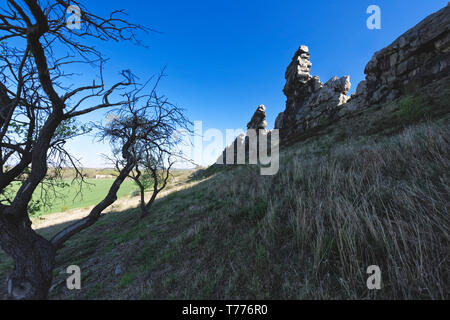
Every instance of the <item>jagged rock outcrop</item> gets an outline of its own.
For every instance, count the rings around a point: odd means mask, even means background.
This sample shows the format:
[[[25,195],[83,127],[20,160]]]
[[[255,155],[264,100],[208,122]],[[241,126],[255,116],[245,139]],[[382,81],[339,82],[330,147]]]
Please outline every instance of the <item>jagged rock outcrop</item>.
[[[320,80],[319,76],[312,76],[310,73],[311,64],[309,50],[307,46],[302,45],[295,54],[286,72],[286,84],[283,90],[287,98],[286,106],[286,110],[279,114],[275,122],[275,129],[280,129],[282,138],[287,138],[292,135],[315,127],[324,121],[334,117],[340,109],[340,106],[346,103],[350,98],[347,94],[351,86],[349,75],[341,78],[334,77],[324,84]]]
[[[225,164],[229,165],[232,164],[243,164],[248,162],[249,149],[250,147],[249,143],[248,132],[246,134],[242,134],[236,138],[234,142],[224,150],[222,154],[217,161],[216,164],[220,165]],[[258,144],[260,135],[269,135],[270,138],[270,133],[266,129],[267,125],[266,116],[266,108],[264,105],[260,105],[255,112],[250,121],[247,125],[247,130],[256,130]],[[244,150],[244,157],[238,160],[238,150]],[[227,154],[233,154],[233,159],[227,159]],[[258,145],[257,146],[256,153],[258,152]]]
[[[373,104],[390,102],[406,92],[408,86],[414,86],[418,88],[425,83],[442,78],[450,74],[450,3],[446,7],[429,16],[395,40],[391,45],[375,53],[365,69],[366,80],[360,83],[356,92],[352,98],[351,107],[355,107],[359,104]]]
[[[247,129],[266,130],[267,125],[266,118],[266,108],[264,105],[260,105],[257,109],[253,116],[251,120],[247,125]]]

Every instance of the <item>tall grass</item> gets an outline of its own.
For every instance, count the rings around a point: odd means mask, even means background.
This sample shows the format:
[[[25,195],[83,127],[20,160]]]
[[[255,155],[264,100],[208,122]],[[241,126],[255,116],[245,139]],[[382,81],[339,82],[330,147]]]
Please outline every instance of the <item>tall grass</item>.
[[[328,155],[307,157],[302,153],[302,149],[293,148],[283,155],[279,174],[273,178],[261,177],[255,171],[246,179],[220,183],[221,194],[234,194],[234,201],[241,207],[251,207],[254,199],[264,199],[268,204],[266,212],[258,227],[258,235],[253,239],[255,248],[261,247],[270,253],[261,263],[282,266],[283,271],[278,278],[283,284],[276,296],[280,298],[304,297],[313,298],[426,298],[437,299],[448,298],[450,290],[449,267],[450,241],[450,223],[448,213],[450,198],[450,128],[431,125],[421,125],[406,130],[399,135],[380,142],[357,143],[349,141],[333,149]],[[382,291],[369,291],[366,286],[367,268],[371,265],[379,265],[382,271]]]

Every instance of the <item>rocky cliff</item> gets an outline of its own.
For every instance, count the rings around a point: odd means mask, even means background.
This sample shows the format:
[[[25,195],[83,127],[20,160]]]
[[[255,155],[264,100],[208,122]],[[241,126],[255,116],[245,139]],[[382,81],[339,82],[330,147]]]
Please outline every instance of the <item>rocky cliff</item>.
[[[428,17],[394,41],[391,45],[375,53],[373,57],[365,68],[366,80],[361,83],[356,94],[364,96],[365,103],[372,104],[389,102],[400,96],[411,83],[417,86],[439,79],[450,73],[450,4],[444,8]]]
[[[394,41],[391,45],[375,53],[365,68],[366,79],[358,85],[355,93],[350,97],[348,93],[351,87],[350,78],[347,74],[340,78],[336,76],[324,83],[316,76],[310,75],[311,64],[309,48],[302,44],[294,55],[285,74],[286,84],[283,91],[287,98],[285,111],[279,114],[275,122],[275,129],[279,129],[281,142],[286,141],[291,137],[317,127],[337,120],[347,113],[361,108],[383,103],[388,103],[403,95],[412,87],[419,88],[424,85],[450,75],[450,4],[444,8],[428,17]],[[266,121],[265,106],[260,105],[247,126],[248,129],[262,130],[262,134],[271,135],[271,131],[266,131]],[[235,153],[233,163],[244,163],[236,158],[236,149],[245,146],[248,155],[248,138],[244,135],[240,135],[223,153],[219,160],[222,164],[227,154]]]
[[[334,77],[323,85],[318,77],[310,75],[311,61],[308,47],[303,45],[298,49],[286,71],[286,85],[283,91],[287,98],[286,109],[276,119],[275,128],[280,130],[282,139],[286,139],[291,136],[337,119],[345,113],[359,108],[376,104],[390,102],[402,95],[412,86],[420,88],[423,84],[440,79],[450,74],[450,4],[446,7],[428,17],[394,41],[391,45],[375,53],[365,69],[366,79],[359,84],[355,93],[349,98],[347,94],[350,89],[350,78],[346,76],[340,78]]]

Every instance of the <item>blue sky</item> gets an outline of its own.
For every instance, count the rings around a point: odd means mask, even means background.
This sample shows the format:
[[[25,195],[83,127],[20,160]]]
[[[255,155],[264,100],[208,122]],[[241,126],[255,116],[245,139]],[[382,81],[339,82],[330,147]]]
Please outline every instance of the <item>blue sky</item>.
[[[121,69],[131,69],[144,80],[165,66],[168,77],[161,83],[160,91],[169,97],[171,101],[185,108],[190,121],[203,121],[203,129],[214,128],[221,130],[244,128],[259,104],[266,104],[268,126],[272,129],[277,114],[285,109],[285,97],[282,92],[285,82],[284,73],[299,45],[304,44],[310,47],[312,66],[311,74],[320,76],[323,83],[333,76],[351,75],[352,93],[360,81],[364,79],[364,68],[374,53],[391,43],[399,36],[427,16],[445,6],[448,0],[386,0],[358,1],[354,0],[328,1],[322,0],[310,1],[235,1],[185,1],[89,0],[84,3],[92,11],[102,13],[118,9],[126,9],[130,21],[148,26],[162,32],[140,37],[149,48],[137,47],[127,43],[113,43],[101,44],[106,56],[110,58],[105,74],[110,80],[114,80]],[[98,154],[108,152],[108,146],[92,143],[92,137],[82,137],[70,143],[70,149],[87,167],[100,167],[104,165]],[[366,27],[367,7],[374,4],[381,8],[382,30],[370,30]],[[102,113],[98,112],[82,120],[98,120],[102,118]],[[203,164],[216,160],[212,157]]]

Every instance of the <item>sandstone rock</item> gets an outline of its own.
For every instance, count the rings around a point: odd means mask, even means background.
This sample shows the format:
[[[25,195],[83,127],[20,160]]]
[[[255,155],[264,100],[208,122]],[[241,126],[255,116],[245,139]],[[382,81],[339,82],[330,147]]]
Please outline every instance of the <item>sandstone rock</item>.
[[[309,81],[312,77],[310,74],[310,69],[312,65],[310,59],[309,50],[307,46],[301,45],[295,54],[290,64],[287,69],[285,76],[286,80],[286,85],[284,89],[285,94],[291,93],[296,87],[298,83],[304,84]]]
[[[286,72],[286,84],[283,90],[287,98],[286,106],[286,110],[277,117],[275,124],[275,129],[280,129],[282,139],[311,128],[320,125],[324,119],[333,118],[335,114],[339,111],[340,106],[345,103],[351,98],[346,95],[350,89],[351,85],[349,76],[345,76],[341,78],[335,77],[323,84],[318,76],[313,76],[309,73],[311,65],[309,51],[307,47],[302,45],[295,54]]]
[[[366,81],[362,81],[358,84],[357,88],[355,92],[355,96],[366,95],[367,93],[367,83]]]
[[[244,164],[246,159],[248,158],[249,147],[248,142],[248,138],[245,134],[240,134],[230,146],[226,147],[222,154],[216,162],[217,165]],[[252,129],[257,130],[258,135],[258,139],[260,134],[268,134],[266,129],[267,125],[266,118],[266,108],[264,105],[260,105],[255,112],[250,121],[247,125],[248,130]],[[238,150],[244,150],[245,155],[245,159],[238,159]],[[231,154],[234,156],[227,156]]]
[[[431,81],[438,80],[450,74],[450,4],[428,17],[402,35],[389,46],[375,53],[365,68],[366,79],[359,84],[357,90],[339,112],[339,116],[362,107],[380,103],[390,102],[407,92],[408,86],[419,87]]]
[[[264,105],[260,105],[257,109],[253,116],[251,120],[247,125],[247,129],[267,130],[266,129],[267,125],[266,118],[266,108]]]
[[[408,85],[413,83],[417,86],[442,78],[450,73],[450,4],[428,17],[402,35],[389,46],[375,53],[365,68],[366,79],[364,86],[365,104],[370,104],[390,102],[405,92]],[[358,95],[364,93],[358,91]]]
[[[325,86],[327,86],[332,89],[336,92],[347,94],[351,87],[350,78],[349,76],[345,76],[339,79],[339,78],[335,76],[326,83]]]
[[[280,112],[275,121],[275,129],[280,129],[284,126],[283,125],[284,112]]]

